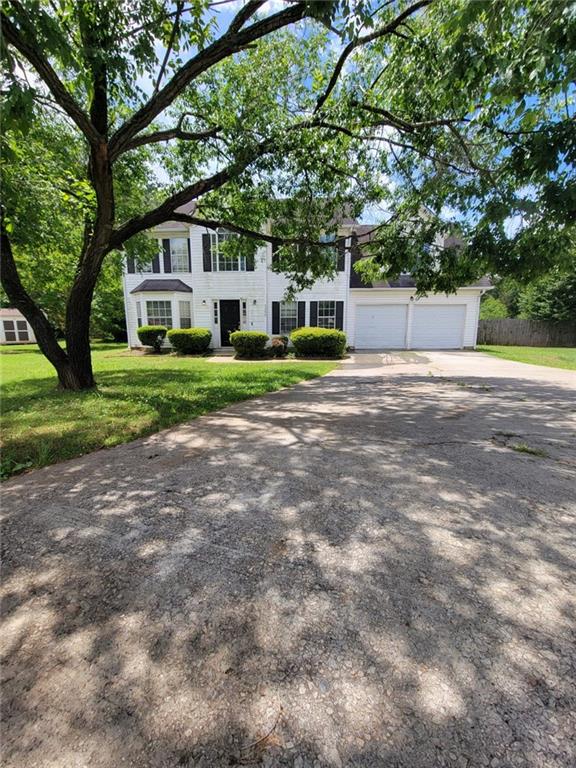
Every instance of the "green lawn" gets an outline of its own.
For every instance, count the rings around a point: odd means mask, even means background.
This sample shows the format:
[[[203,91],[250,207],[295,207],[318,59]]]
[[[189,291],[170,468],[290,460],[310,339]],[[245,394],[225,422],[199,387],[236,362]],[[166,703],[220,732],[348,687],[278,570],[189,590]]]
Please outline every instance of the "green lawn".
[[[576,348],[559,348],[537,347],[513,346],[495,346],[484,345],[476,347],[479,351],[486,352],[503,359],[532,364],[572,370],[576,370]]]
[[[0,348],[0,360],[3,445],[1,471],[3,479],[24,469],[47,465],[107,446],[119,444],[248,398],[272,391],[327,373],[336,365],[330,362],[278,362],[214,363],[205,358],[181,358],[170,355],[138,355],[127,351],[125,345],[100,344],[93,347],[93,358],[98,387],[95,391],[80,393],[58,391],[53,369],[35,346],[13,346]]]

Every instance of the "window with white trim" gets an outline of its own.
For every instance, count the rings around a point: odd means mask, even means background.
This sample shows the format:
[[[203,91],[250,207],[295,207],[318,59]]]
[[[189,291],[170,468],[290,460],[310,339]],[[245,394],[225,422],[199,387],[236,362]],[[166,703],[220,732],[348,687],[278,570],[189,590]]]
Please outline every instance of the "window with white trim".
[[[246,257],[242,255],[225,254],[221,246],[226,242],[237,236],[236,234],[221,228],[214,232],[210,232],[210,240],[212,264],[212,271],[246,271]]]
[[[213,314],[214,324],[217,325],[219,321],[219,305],[218,301],[215,300],[213,303]]]
[[[137,327],[141,327],[142,325],[142,318],[141,303],[140,301],[136,302],[137,323]]]
[[[246,300],[242,300],[242,305],[241,303],[242,311],[242,321],[245,325],[247,322],[247,302]]]
[[[16,324],[18,335],[18,341],[29,341],[29,334],[28,325],[25,320],[17,320]]]
[[[279,330],[280,334],[285,335],[289,334],[298,327],[297,306],[297,302],[293,301],[285,301],[280,302],[279,313]]]
[[[336,301],[318,301],[318,309],[317,326],[323,328],[336,328]]]
[[[179,301],[180,328],[183,329],[191,328],[191,303],[188,301]]]
[[[171,238],[170,241],[171,266],[172,272],[189,272],[188,243],[187,238]]]
[[[172,326],[172,309],[170,301],[146,301],[147,321],[148,325],[157,326],[165,326],[170,329]]]
[[[141,273],[151,273],[153,272],[153,268],[152,261],[150,262],[139,266],[138,271]]]

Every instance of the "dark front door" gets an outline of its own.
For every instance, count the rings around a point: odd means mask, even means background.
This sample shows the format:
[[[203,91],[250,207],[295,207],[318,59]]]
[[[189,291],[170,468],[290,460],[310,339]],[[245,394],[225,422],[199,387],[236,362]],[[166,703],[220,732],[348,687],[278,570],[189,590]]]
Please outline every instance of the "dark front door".
[[[232,346],[229,338],[230,334],[240,328],[240,304],[238,300],[220,300],[220,319],[221,341],[221,346]]]

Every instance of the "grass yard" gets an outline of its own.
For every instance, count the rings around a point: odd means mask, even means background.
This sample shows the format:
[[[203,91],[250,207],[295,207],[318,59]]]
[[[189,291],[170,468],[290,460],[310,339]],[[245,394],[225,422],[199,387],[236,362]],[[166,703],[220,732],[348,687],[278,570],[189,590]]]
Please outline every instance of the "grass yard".
[[[326,373],[337,365],[331,362],[295,362],[214,363],[205,358],[181,358],[170,355],[140,355],[128,352],[125,345],[102,344],[93,346],[93,360],[98,390],[81,393],[59,391],[52,367],[35,346],[13,346],[0,348],[0,363],[2,407],[2,479],[25,469],[44,466],[107,446],[123,443],[245,399],[276,390]]]
[[[501,358],[519,362],[565,369],[570,370],[576,370],[576,348],[559,348],[537,347],[513,346],[497,346],[483,345],[476,348],[480,351],[485,352]]]

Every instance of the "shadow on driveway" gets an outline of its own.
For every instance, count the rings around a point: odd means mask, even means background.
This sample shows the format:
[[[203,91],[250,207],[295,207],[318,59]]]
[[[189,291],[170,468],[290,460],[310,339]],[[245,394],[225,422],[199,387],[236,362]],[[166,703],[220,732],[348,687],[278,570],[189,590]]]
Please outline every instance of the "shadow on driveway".
[[[155,436],[16,478],[4,486],[3,533],[4,760],[6,766],[223,766],[232,764],[310,766],[527,766],[566,767],[574,764],[574,537],[576,480],[573,393],[568,388],[524,380],[419,376],[362,377],[343,372],[235,406]],[[536,457],[513,449],[521,443],[545,453]]]

